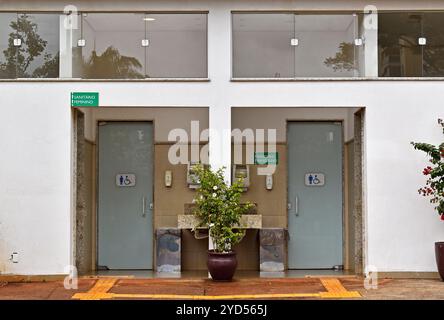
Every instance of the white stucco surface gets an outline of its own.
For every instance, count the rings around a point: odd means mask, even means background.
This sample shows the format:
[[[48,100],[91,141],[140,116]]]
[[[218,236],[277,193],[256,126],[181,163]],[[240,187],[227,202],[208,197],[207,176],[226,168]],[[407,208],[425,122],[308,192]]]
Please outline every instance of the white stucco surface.
[[[367,219],[367,264],[374,265],[380,271],[435,271],[434,241],[444,240],[444,225],[427,200],[418,196],[417,189],[425,182],[421,172],[428,157],[411,149],[410,141],[442,142],[442,133],[437,124],[437,117],[444,117],[444,81],[318,81],[280,82],[230,82],[230,11],[234,8],[255,8],[254,1],[210,1],[187,4],[187,8],[209,9],[208,30],[209,82],[0,82],[0,103],[2,114],[0,135],[0,273],[27,274],[61,274],[71,262],[71,192],[71,143],[72,135],[70,93],[87,91],[100,92],[101,106],[116,107],[209,107],[209,127],[221,130],[230,129],[231,119],[230,107],[365,107],[365,212]],[[223,139],[211,141],[212,163],[229,165],[231,146],[226,134]],[[308,7],[308,2],[284,1],[258,1],[258,7],[272,9],[286,9],[296,7]],[[181,8],[177,1],[164,2],[163,6],[157,2],[153,8]],[[17,1],[2,1],[0,9],[13,6],[27,7]],[[19,252],[19,263],[13,263],[8,259],[13,252]],[[149,7],[146,1],[132,1],[135,7]],[[331,7],[332,1],[319,1],[318,7]],[[405,1],[406,6],[418,7],[421,2]],[[427,7],[440,6],[443,2],[429,1]],[[338,1],[344,8],[353,1]],[[121,9],[126,2],[111,2]],[[401,2],[387,1],[393,8]],[[91,2],[78,2],[87,7],[92,6]],[[36,6],[30,0],[28,6]]]

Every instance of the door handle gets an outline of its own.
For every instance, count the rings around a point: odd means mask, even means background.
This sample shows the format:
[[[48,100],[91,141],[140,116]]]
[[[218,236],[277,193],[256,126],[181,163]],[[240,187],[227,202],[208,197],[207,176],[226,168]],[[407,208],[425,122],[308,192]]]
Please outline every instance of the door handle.
[[[299,216],[299,211],[298,196],[295,196],[294,201],[294,209],[293,207],[293,203],[291,203],[291,202],[287,204],[287,209],[290,211],[294,211],[295,216]]]
[[[142,217],[146,217],[146,198],[145,195],[142,199]]]
[[[298,217],[299,215],[299,209],[298,200],[298,196],[295,196],[295,200],[294,204],[295,202],[295,207],[294,212],[295,210],[295,216]]]

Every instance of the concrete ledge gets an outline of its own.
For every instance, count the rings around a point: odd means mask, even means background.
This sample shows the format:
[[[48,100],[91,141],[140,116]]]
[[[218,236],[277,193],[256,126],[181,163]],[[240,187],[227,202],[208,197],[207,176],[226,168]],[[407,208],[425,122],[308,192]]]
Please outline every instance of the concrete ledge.
[[[105,82],[137,82],[141,83],[146,82],[210,82],[210,78],[157,78],[135,79],[91,79],[69,78],[19,78],[17,79],[0,79],[0,83],[5,82],[11,83],[18,82],[47,82],[51,83],[64,82],[98,82],[96,83]]]
[[[233,82],[326,82],[357,81],[440,81],[440,82],[444,81],[444,77],[299,77],[295,78],[231,78],[230,81]]]
[[[262,227],[262,215],[243,215],[241,218],[240,224],[240,228],[251,229],[261,229]],[[178,228],[181,229],[194,229],[197,224],[198,224],[198,220],[196,216],[192,215],[178,215]],[[205,229],[207,228],[203,228],[201,229]]]
[[[7,275],[0,275],[0,282],[16,283],[25,282],[44,282],[59,281],[63,281],[68,275],[69,274],[55,275],[11,275],[5,274]]]
[[[378,278],[384,278],[403,279],[440,279],[439,273],[437,272],[411,272],[407,271],[405,272],[378,272]]]

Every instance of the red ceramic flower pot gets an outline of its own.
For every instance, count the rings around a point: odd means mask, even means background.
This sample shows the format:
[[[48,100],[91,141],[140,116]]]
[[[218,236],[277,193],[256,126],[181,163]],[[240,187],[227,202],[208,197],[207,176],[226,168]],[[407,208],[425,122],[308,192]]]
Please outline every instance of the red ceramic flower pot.
[[[438,271],[442,280],[444,281],[444,242],[436,242],[435,245],[435,252]]]
[[[235,252],[223,253],[214,252],[214,250],[208,250],[208,257],[207,266],[213,280],[220,281],[230,281],[233,277],[237,267],[237,260]]]

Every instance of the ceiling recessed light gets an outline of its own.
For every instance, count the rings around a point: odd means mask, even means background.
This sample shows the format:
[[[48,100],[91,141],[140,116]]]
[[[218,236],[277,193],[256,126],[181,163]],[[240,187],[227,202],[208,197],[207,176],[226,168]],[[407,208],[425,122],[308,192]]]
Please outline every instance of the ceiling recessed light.
[[[143,20],[146,21],[154,21],[157,19],[149,17],[144,17]]]

